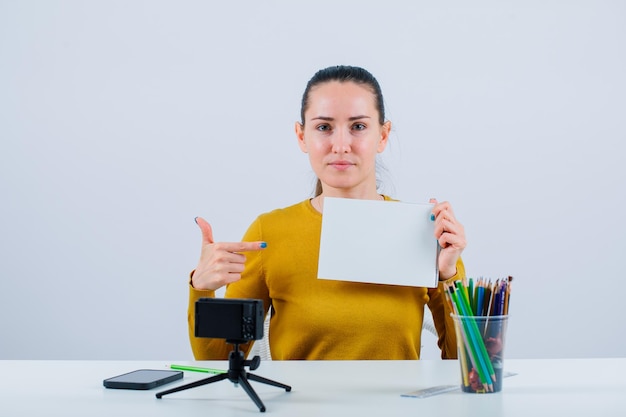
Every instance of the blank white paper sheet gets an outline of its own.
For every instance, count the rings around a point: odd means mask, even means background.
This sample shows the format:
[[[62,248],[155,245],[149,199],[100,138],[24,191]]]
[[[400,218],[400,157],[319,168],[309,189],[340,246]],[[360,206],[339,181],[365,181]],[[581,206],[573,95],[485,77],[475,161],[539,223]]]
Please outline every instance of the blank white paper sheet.
[[[397,202],[337,198],[325,197],[324,202],[318,271],[318,278],[323,279],[424,287],[436,287],[438,280],[438,270],[437,265],[438,243],[434,236],[434,223],[431,219],[432,204],[420,204]]]

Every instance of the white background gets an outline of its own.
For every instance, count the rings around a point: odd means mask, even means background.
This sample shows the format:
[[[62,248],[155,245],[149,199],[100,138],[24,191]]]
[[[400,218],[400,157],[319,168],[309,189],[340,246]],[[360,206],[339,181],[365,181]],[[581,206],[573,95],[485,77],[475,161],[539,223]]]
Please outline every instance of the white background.
[[[430,197],[451,201],[470,241],[463,255],[469,277],[514,277],[507,356],[513,358],[608,357],[626,356],[626,334],[622,314],[623,262],[626,246],[624,141],[626,137],[626,3],[619,1],[370,1],[88,1],[0,1],[0,359],[192,359],[186,328],[187,278],[199,255],[200,234],[193,220],[199,214],[212,222],[217,240],[238,240],[257,214],[309,198],[314,179],[306,156],[299,151],[293,130],[305,84],[317,69],[336,64],[360,65],[370,70],[381,83],[394,134],[383,158],[389,171],[384,192],[408,202],[427,202]]]

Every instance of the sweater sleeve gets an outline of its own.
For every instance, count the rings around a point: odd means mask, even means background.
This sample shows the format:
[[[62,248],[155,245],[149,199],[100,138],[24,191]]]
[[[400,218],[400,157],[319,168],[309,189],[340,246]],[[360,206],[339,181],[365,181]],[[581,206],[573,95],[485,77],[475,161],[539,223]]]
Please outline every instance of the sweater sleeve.
[[[441,281],[436,288],[429,289],[429,297],[428,306],[431,311],[433,317],[433,321],[438,334],[438,345],[441,350],[441,355],[442,359],[457,359],[458,355],[455,329],[453,320],[450,316],[451,311],[449,304],[445,301],[444,284],[453,282],[465,278],[465,267],[460,257],[457,263],[457,274],[445,281]]]

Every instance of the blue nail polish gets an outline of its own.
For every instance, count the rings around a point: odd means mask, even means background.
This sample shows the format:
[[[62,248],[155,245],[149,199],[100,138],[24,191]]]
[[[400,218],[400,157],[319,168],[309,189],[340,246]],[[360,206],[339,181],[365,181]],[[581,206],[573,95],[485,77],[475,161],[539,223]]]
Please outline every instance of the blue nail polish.
[[[198,220],[197,222],[198,217],[196,216],[194,219],[195,223],[198,224]]]
[[[261,247],[259,248],[265,248],[267,247],[267,243],[265,242],[261,242],[259,246]]]
[[[430,217],[431,221],[434,221],[435,219],[435,215],[433,214],[432,213]]]

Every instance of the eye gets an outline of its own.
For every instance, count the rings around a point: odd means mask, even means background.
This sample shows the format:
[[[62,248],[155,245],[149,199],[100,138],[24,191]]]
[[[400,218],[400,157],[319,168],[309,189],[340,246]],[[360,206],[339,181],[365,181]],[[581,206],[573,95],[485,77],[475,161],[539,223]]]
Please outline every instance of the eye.
[[[363,123],[358,122],[360,123],[355,123],[352,127],[353,129],[358,131],[365,130],[367,126]]]
[[[316,130],[320,131],[321,132],[327,132],[331,130],[331,129],[330,125],[326,124],[321,124],[316,126]]]

